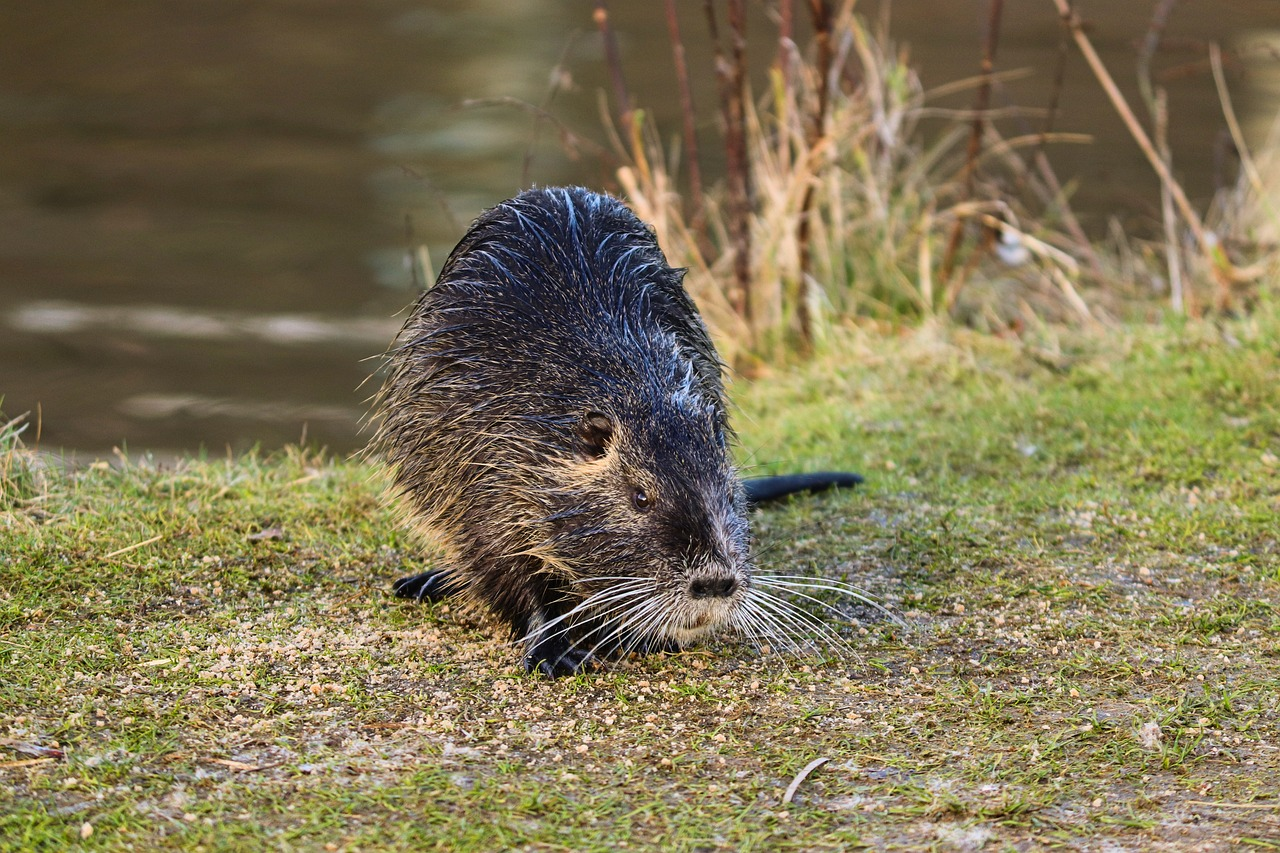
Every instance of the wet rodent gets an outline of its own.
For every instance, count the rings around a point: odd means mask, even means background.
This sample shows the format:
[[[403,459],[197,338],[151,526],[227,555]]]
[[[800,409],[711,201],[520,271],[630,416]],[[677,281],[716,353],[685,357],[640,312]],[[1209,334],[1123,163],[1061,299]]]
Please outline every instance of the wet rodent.
[[[651,231],[618,200],[580,188],[531,189],[481,214],[449,256],[435,285],[421,295],[387,357],[388,372],[376,405],[377,432],[370,447],[387,462],[410,523],[446,548],[449,565],[397,581],[396,595],[423,600],[459,594],[484,605],[526,644],[525,668],[552,676],[575,673],[591,659],[620,651],[677,648],[722,628],[757,629],[764,613],[754,601],[747,505],[799,490],[853,484],[857,475],[817,475],[742,481],[733,467],[720,361],[701,318],[681,283],[683,271],[669,267]]]

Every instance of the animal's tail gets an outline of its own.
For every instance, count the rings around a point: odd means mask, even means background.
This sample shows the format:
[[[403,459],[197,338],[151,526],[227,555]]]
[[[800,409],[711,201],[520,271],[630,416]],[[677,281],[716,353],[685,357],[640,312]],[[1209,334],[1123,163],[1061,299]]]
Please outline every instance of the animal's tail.
[[[863,482],[863,477],[857,474],[844,472],[817,472],[745,479],[743,483],[749,505],[753,505],[773,501],[798,492],[813,492],[836,488],[850,488]]]

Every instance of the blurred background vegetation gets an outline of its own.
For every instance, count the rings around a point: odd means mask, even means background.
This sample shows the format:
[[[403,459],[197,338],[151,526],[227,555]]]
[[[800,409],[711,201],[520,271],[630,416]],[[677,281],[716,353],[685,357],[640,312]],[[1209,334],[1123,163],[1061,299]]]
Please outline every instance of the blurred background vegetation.
[[[345,452],[357,447],[368,377],[407,305],[477,212],[531,184],[579,183],[621,194],[656,228],[741,374],[804,356],[842,328],[954,323],[1052,348],[1054,328],[1100,329],[1177,314],[1218,316],[1249,311],[1274,295],[1277,252],[1275,118],[1280,107],[1280,10],[1272,0],[1099,2],[688,0],[608,5],[591,0],[170,3],[153,0],[106,6],[54,0],[0,8],[0,218],[0,381],[6,440],[97,455],[117,445],[171,453],[305,441]]]

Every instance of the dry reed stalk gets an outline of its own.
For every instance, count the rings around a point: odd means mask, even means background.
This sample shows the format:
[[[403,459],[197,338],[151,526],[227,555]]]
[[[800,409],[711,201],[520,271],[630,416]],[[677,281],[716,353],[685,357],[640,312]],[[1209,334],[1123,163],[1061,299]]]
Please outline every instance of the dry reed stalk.
[[[775,142],[779,159],[786,159],[793,143],[792,137],[788,130],[793,120],[792,107],[795,102],[794,89],[794,76],[800,61],[800,55],[794,40],[794,0],[778,0],[778,25],[777,48],[771,75],[774,91],[773,107],[777,114],[773,117],[776,123]]]
[[[1049,101],[1041,131],[1044,137],[1036,150],[1036,154],[1044,154],[1048,136],[1053,130],[1058,111],[1061,95],[1064,90],[1066,65],[1069,52],[1069,45],[1068,34],[1065,28],[1061,28],[1057,49],[1057,56]]]
[[[993,71],[1003,4],[1002,0],[989,0],[987,33],[985,38],[981,63],[981,81],[975,95],[974,112],[962,180],[964,187],[962,201],[972,198],[976,173],[976,164],[982,141],[991,92],[991,75]],[[945,282],[950,279],[962,238],[964,222],[958,219],[952,225],[939,276]]]
[[[1065,74],[1070,43],[1066,29],[1062,28],[1058,42],[1055,68],[1049,101],[1041,131],[1041,138],[1032,156],[1036,170],[1044,181],[1063,219],[1063,223],[1074,242],[1076,249],[1084,258],[1095,280],[1101,281],[1104,275],[1102,265],[1092,242],[1085,233],[1071,207],[1066,201],[1062,186],[1046,154],[1045,147],[1052,133],[1059,106],[1061,94],[1064,90]]]
[[[1139,49],[1137,57],[1137,78],[1141,95],[1149,107],[1153,105],[1156,97],[1150,74],[1150,64],[1158,49],[1169,18],[1178,0],[1158,0],[1154,7],[1151,21]]]
[[[1052,0],[1057,7],[1077,46],[1132,137],[1169,193],[1192,235],[1217,285],[1218,303],[1228,302],[1234,272],[1217,239],[1209,234],[1182,189],[1158,153],[1084,31],[1081,21],[1065,0]]]
[[[1171,194],[1162,183],[1160,190],[1162,227],[1164,231],[1164,250],[1169,281],[1171,306],[1175,312],[1184,313],[1194,309],[1194,295],[1185,288],[1182,265],[1182,249],[1177,236],[1177,218]],[[1172,155],[1168,140],[1168,104],[1167,91],[1162,86],[1156,91],[1152,106],[1154,135],[1158,153],[1168,166],[1172,169]]]
[[[1220,46],[1216,43],[1211,43],[1209,48],[1211,68],[1229,134],[1236,148],[1245,182],[1252,192],[1252,202],[1261,208],[1261,213],[1274,225],[1280,225],[1280,216],[1274,203],[1273,193],[1269,191],[1249,149],[1236,115],[1224,75]],[[1276,264],[1280,262],[1280,253],[1273,247],[1261,261],[1244,268],[1232,265],[1229,269],[1230,284],[1244,284],[1252,282],[1275,270]],[[1218,305],[1220,311],[1230,306]]]
[[[785,358],[796,353],[800,327],[815,348],[833,323],[863,315],[892,320],[908,316],[927,317],[956,300],[955,288],[979,265],[994,257],[980,246],[963,257],[965,269],[949,281],[938,277],[938,261],[946,234],[957,220],[982,226],[982,240],[992,240],[1000,223],[1010,223],[1033,262],[999,275],[1024,291],[998,304],[986,304],[983,289],[960,307],[968,316],[1002,329],[1032,328],[1038,318],[1011,316],[1009,312],[1038,309],[1088,323],[1089,312],[1074,287],[1078,269],[1049,243],[1070,247],[1072,242],[1055,233],[1041,234],[1041,223],[985,185],[987,172],[1010,171],[1042,199],[1060,199],[1060,189],[1050,192],[1018,154],[1025,147],[1074,136],[1044,131],[1005,141],[987,124],[974,160],[972,199],[964,202],[960,182],[970,126],[955,125],[924,147],[916,123],[926,111],[924,92],[899,51],[873,37],[852,12],[856,0],[831,3],[828,48],[804,62],[792,49],[785,85],[781,67],[773,69],[771,97],[758,105],[743,96],[741,142],[726,141],[726,151],[740,143],[749,173],[751,194],[746,218],[737,218],[730,180],[708,190],[705,233],[692,232],[653,126],[646,122],[622,149],[634,152],[617,177],[640,217],[650,222],[672,262],[690,269],[686,281],[731,363],[749,370],[763,358]],[[728,137],[734,64],[711,3],[707,8],[722,95],[720,109]],[[969,84],[991,83],[1009,73],[990,72]],[[850,67],[858,69],[859,86],[845,85]],[[740,285],[743,260],[749,273],[749,293]],[[744,221],[749,234],[745,253],[739,229]],[[786,40],[779,38],[779,62],[787,56]],[[1018,230],[1020,217],[1039,238]],[[750,299],[750,314],[742,312],[744,294]],[[990,119],[991,109],[970,113]]]
[[[1242,168],[1251,187],[1271,219],[1280,219],[1260,173],[1248,147],[1234,109],[1224,74],[1220,47],[1216,42],[1210,44],[1209,48],[1211,69],[1229,133],[1240,158]]]
[[[735,276],[742,291],[742,316],[754,339],[753,310],[753,295],[754,285],[751,268],[751,240],[750,219],[753,208],[750,159],[747,155],[746,110],[749,102],[746,51],[746,13],[745,0],[728,0],[727,17],[730,31],[733,61],[729,97],[729,116],[735,129],[729,134],[733,150],[728,159],[729,183],[729,197],[733,212],[731,223],[734,229],[735,257]]]
[[[833,23],[830,0],[809,0],[809,7],[815,33],[817,85],[817,102],[807,127],[806,140],[810,151],[816,150],[825,135],[829,100],[829,89],[834,69]],[[812,214],[816,189],[816,179],[806,183],[803,199],[800,208],[796,238],[798,245],[798,273],[796,285],[796,312],[800,350],[803,355],[811,354],[813,347],[813,320],[810,309],[810,280],[812,264],[810,238]]]
[[[782,105],[790,104],[791,99],[792,86],[791,71],[792,61],[795,54],[793,30],[794,13],[793,8],[793,0],[778,0],[778,50],[773,65],[780,79],[782,95],[781,100]],[[786,116],[779,116],[780,124],[785,124]],[[785,144],[782,133],[780,135],[780,144]]]
[[[753,319],[751,253],[751,182],[746,133],[746,21],[744,0],[727,0],[727,17],[730,35],[731,60],[726,57],[719,35],[713,0],[705,0],[705,8],[714,48],[717,80],[719,84],[725,133],[727,206],[729,232],[733,253],[734,284],[730,293],[731,302],[742,317],[753,338],[755,331]]]
[[[1167,139],[1168,125],[1167,91],[1153,85],[1150,72],[1152,61],[1157,51],[1169,17],[1178,0],[1161,0],[1155,4],[1151,21],[1137,55],[1137,77],[1140,94],[1151,116],[1156,151],[1168,170],[1172,171],[1172,153]],[[1182,266],[1182,251],[1177,238],[1177,217],[1169,190],[1162,182],[1160,187],[1162,224],[1164,232],[1164,248],[1166,268],[1169,279],[1171,306],[1177,313],[1186,313],[1188,304],[1184,286]]]
[[[690,212],[690,226],[695,233],[703,234],[705,227],[705,195],[702,183],[695,118],[695,112],[684,48],[677,15],[676,0],[665,0],[665,14],[669,37],[672,45],[674,70],[676,74],[680,102],[686,167],[689,178]]]
[[[1067,202],[1065,192],[1055,173],[1047,156],[1042,150],[1037,150],[1034,155],[1034,163],[1037,171],[1049,190],[1052,198],[1057,202],[1057,209],[1062,218],[1063,224],[1071,237],[1078,252],[1083,256],[1089,269],[1095,280],[1101,280],[1104,275],[1102,265],[1092,242],[1085,233],[1071,206]],[[1066,139],[1072,135],[1055,135]]]
[[[623,70],[616,36],[611,25],[608,9],[605,0],[595,0],[595,9],[592,17],[601,34],[607,67],[609,71],[615,99],[618,118],[623,130],[623,136],[628,139],[632,136],[633,112]]]

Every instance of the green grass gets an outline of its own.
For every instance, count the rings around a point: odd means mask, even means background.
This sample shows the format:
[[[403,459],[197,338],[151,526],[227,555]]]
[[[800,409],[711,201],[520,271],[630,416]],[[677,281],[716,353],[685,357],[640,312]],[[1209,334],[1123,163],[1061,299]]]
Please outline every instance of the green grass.
[[[807,367],[734,388],[744,461],[756,471],[852,467],[868,475],[863,490],[794,500],[756,516],[760,562],[766,571],[827,574],[859,585],[904,617],[905,630],[862,608],[846,630],[852,651],[810,659],[762,656],[735,642],[639,660],[553,684],[521,674],[516,650],[493,639],[486,623],[445,606],[419,607],[389,598],[388,583],[423,560],[381,503],[376,471],[300,451],[159,466],[138,458],[51,471],[0,437],[0,849],[545,849],[802,850],[884,848],[1265,846],[1280,837],[1280,690],[1280,322],[1259,319],[1225,326],[1129,327],[1063,338],[1051,353],[965,332],[926,330],[901,339],[854,332]],[[812,758],[828,758],[784,805],[786,786]]]

